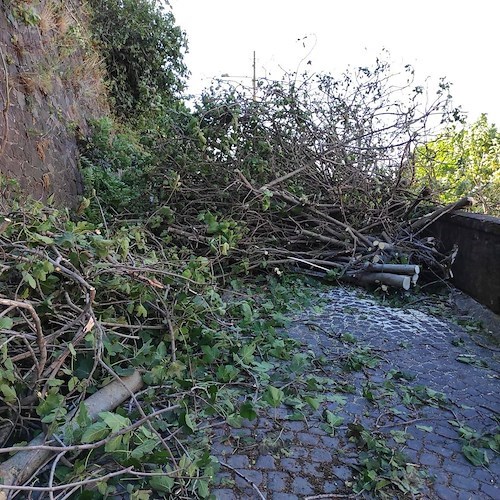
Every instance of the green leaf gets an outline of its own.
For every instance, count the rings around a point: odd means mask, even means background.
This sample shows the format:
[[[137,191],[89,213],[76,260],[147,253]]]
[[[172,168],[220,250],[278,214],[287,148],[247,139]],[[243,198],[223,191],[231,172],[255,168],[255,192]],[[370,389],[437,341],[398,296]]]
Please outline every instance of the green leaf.
[[[240,413],[241,417],[242,417],[249,420],[253,420],[257,417],[257,413],[255,409],[255,407],[253,403],[249,401],[245,401],[240,407]]]
[[[347,399],[345,396],[335,394],[331,394],[326,396],[326,400],[337,404],[340,406],[346,405]]]
[[[284,400],[285,396],[284,392],[280,389],[272,386],[268,386],[263,398],[267,402],[273,407],[278,407]]]
[[[313,398],[313,397],[308,396],[304,398],[307,403],[315,410],[317,410],[319,407],[321,403],[321,400],[317,398]]]
[[[236,428],[242,428],[243,418],[241,415],[236,414],[232,414],[227,416],[226,421],[231,427]]]
[[[3,395],[5,399],[5,401],[9,403],[13,403],[16,401],[17,397],[16,392],[14,388],[4,383],[3,383],[1,384],[0,385],[0,391]]]
[[[175,483],[174,479],[165,475],[166,476],[155,476],[149,480],[149,485],[156,491],[164,493],[169,493],[172,489]],[[160,469],[156,472],[162,472]]]
[[[199,480],[197,484],[197,489],[198,495],[202,498],[207,498],[210,494],[210,492],[208,482],[203,480]]]
[[[132,458],[139,459],[146,455],[150,453],[155,449],[158,444],[158,440],[156,438],[152,438],[146,440],[139,446],[132,450],[131,455]]]
[[[33,240],[39,242],[49,245],[53,245],[54,243],[54,239],[37,233],[32,233],[31,236]]]
[[[329,410],[325,410],[325,417],[328,424],[333,427],[337,427],[341,425],[344,421],[344,417],[335,414]]]
[[[120,436],[116,436],[107,442],[105,446],[105,452],[109,453],[114,452],[122,448],[123,435],[118,435]]]
[[[23,271],[22,274],[24,281],[26,281],[31,288],[35,289],[36,287],[36,282],[33,276],[29,273],[25,271]]]
[[[185,419],[185,422],[186,426],[194,432],[196,429],[196,424],[191,418],[190,414],[186,411],[184,419]]]
[[[219,366],[217,370],[217,378],[223,382],[229,382],[237,378],[239,371],[234,365],[225,365],[223,366]]]
[[[106,424],[110,428],[113,433],[117,432],[126,427],[131,423],[129,419],[118,414],[110,412],[100,412],[99,416]]]
[[[244,364],[248,365],[252,362],[254,358],[253,353],[255,352],[256,346],[255,344],[247,344],[242,347],[239,354],[241,359],[242,360]]]
[[[247,302],[243,302],[241,305],[241,311],[245,320],[249,322],[250,321],[252,320],[252,309],[249,303]]]
[[[93,424],[85,430],[81,439],[81,443],[92,443],[100,440],[104,438],[108,435],[110,431],[106,423],[102,421],[100,421]]]
[[[79,406],[78,412],[75,419],[74,419],[80,428],[82,429],[89,426],[91,422],[90,418],[88,414],[88,410],[86,406],[82,401]]]
[[[138,317],[142,317],[146,318],[148,314],[147,310],[142,304],[138,304],[136,307],[136,313]]]
[[[404,431],[398,430],[391,430],[390,433],[392,436],[395,442],[399,444],[403,444],[407,442],[406,441],[412,437],[411,434],[408,433]]]
[[[64,399],[63,395],[53,393],[49,393],[44,400],[41,401],[36,410],[37,414],[40,416],[45,416],[50,414],[54,410],[60,409],[63,403]]]
[[[8,317],[1,317],[0,320],[0,329],[11,329],[14,323],[12,319]]]
[[[431,433],[433,432],[433,428],[432,426],[428,426],[416,424],[416,428],[422,430],[426,432]]]
[[[489,460],[487,455],[485,451],[474,447],[470,445],[464,445],[462,448],[464,455],[473,465],[478,466],[485,466],[489,464]]]

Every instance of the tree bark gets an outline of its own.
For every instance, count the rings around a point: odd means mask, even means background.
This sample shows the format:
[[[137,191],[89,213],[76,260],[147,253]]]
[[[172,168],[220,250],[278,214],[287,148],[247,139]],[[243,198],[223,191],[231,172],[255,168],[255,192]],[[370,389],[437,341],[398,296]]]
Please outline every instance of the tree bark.
[[[141,374],[136,371],[131,376],[122,378],[109,384],[97,392],[88,397],[84,402],[87,409],[89,418],[93,421],[97,419],[100,413],[104,411],[111,411],[130,397],[130,392],[134,393],[141,389],[143,385]],[[0,481],[5,485],[21,485],[26,481],[42,466],[50,459],[53,454],[50,450],[29,449],[18,452],[0,465]],[[37,446],[45,444],[48,438],[44,433],[30,441],[29,446]],[[0,483],[0,500],[6,500],[8,496],[8,490],[2,490]],[[54,434],[63,434],[66,427],[71,421],[57,429]],[[71,420],[74,416],[76,411],[69,415]]]

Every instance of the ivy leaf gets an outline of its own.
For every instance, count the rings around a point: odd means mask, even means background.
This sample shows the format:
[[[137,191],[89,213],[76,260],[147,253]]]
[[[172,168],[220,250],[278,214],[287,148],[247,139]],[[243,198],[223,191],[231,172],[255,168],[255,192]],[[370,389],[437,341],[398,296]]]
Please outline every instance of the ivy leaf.
[[[114,452],[120,449],[122,445],[123,437],[122,435],[118,435],[120,436],[116,436],[107,442],[105,446],[105,452],[109,453]]]
[[[315,410],[317,410],[319,407],[321,402],[320,399],[308,396],[304,398],[307,403]]]
[[[336,415],[330,411],[328,409],[326,418],[328,423],[333,427],[336,427],[343,423],[344,419],[342,416]]]
[[[247,302],[243,302],[241,305],[241,311],[245,320],[246,321],[250,322],[252,319],[252,309],[249,303]]]
[[[233,380],[238,376],[239,372],[239,370],[233,365],[223,365],[225,366],[220,366],[217,370],[217,378],[223,382],[229,382]]]
[[[79,406],[78,412],[75,419],[74,420],[82,430],[84,428],[91,424],[91,420],[88,414],[88,410],[85,404],[82,402]]]
[[[93,424],[85,430],[81,439],[81,443],[92,443],[100,440],[104,438],[108,435],[110,431],[106,423],[102,421],[100,421]]]
[[[399,444],[403,444],[407,442],[406,441],[412,437],[411,434],[408,433],[404,431],[398,430],[391,430],[390,433],[392,436],[395,442]]]
[[[255,344],[247,344],[249,345],[245,345],[241,348],[240,355],[242,362],[247,365],[251,363],[252,362],[254,358],[253,353],[255,352],[256,346]]]
[[[25,271],[23,271],[22,274],[24,281],[26,281],[31,288],[35,289],[36,287],[36,282],[33,276],[29,273]]]
[[[34,241],[42,243],[49,245],[53,245],[54,243],[54,239],[37,233],[33,233],[32,235],[31,233],[31,237]]]

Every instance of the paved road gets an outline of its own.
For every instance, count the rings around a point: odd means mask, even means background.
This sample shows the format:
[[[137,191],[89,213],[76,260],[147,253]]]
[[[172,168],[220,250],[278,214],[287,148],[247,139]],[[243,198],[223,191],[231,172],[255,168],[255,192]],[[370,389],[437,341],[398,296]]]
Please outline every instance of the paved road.
[[[320,365],[323,375],[336,383],[337,388],[306,421],[290,421],[291,410],[281,407],[239,429],[220,427],[215,429],[213,452],[225,464],[218,476],[218,485],[214,493],[217,499],[250,499],[289,500],[311,498],[351,498],[361,473],[368,483],[377,475],[368,471],[392,470],[396,481],[402,478],[404,484],[418,484],[417,498],[462,499],[500,499],[498,484],[500,465],[499,454],[492,449],[495,435],[499,446],[500,389],[500,366],[498,349],[479,346],[460,326],[417,310],[392,308],[381,304],[368,294],[356,289],[336,287],[322,297],[323,309],[311,307],[294,319],[286,334],[302,342],[327,362]],[[392,498],[406,498],[401,490],[393,490]],[[378,497],[373,491],[361,495],[365,498]],[[328,415],[339,418],[328,427]],[[387,467],[392,455],[396,465]],[[371,455],[362,455],[371,447]]]

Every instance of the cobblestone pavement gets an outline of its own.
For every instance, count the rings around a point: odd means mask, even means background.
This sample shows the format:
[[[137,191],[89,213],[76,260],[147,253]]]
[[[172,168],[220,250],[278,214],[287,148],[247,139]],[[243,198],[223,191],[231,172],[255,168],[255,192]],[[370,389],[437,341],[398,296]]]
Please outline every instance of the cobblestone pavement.
[[[500,364],[497,350],[478,346],[463,329],[444,319],[438,319],[418,310],[394,308],[382,305],[367,293],[356,289],[336,287],[322,297],[323,308],[312,307],[295,318],[285,334],[302,342],[319,357],[323,356],[328,362],[321,366],[325,376],[336,381],[339,391],[331,394],[305,421],[288,420],[292,412],[285,406],[270,410],[268,415],[246,423],[242,429],[216,428],[212,453],[226,464],[218,475],[215,496],[219,500],[265,498],[272,500],[287,500],[311,498],[353,498],[353,486],[363,472],[361,451],[351,438],[363,428],[369,430],[369,435],[383,437],[386,449],[397,449],[404,454],[409,477],[416,472],[426,476],[416,497],[434,499],[500,499],[498,480],[500,469],[499,455],[491,449],[492,441],[481,441],[478,436],[496,436],[498,447],[499,395]],[[325,425],[325,409],[339,419],[331,426]],[[404,498],[403,493],[396,492],[392,498]],[[372,498],[378,495],[363,493],[361,497]],[[352,371],[345,371],[346,363],[350,364]]]

